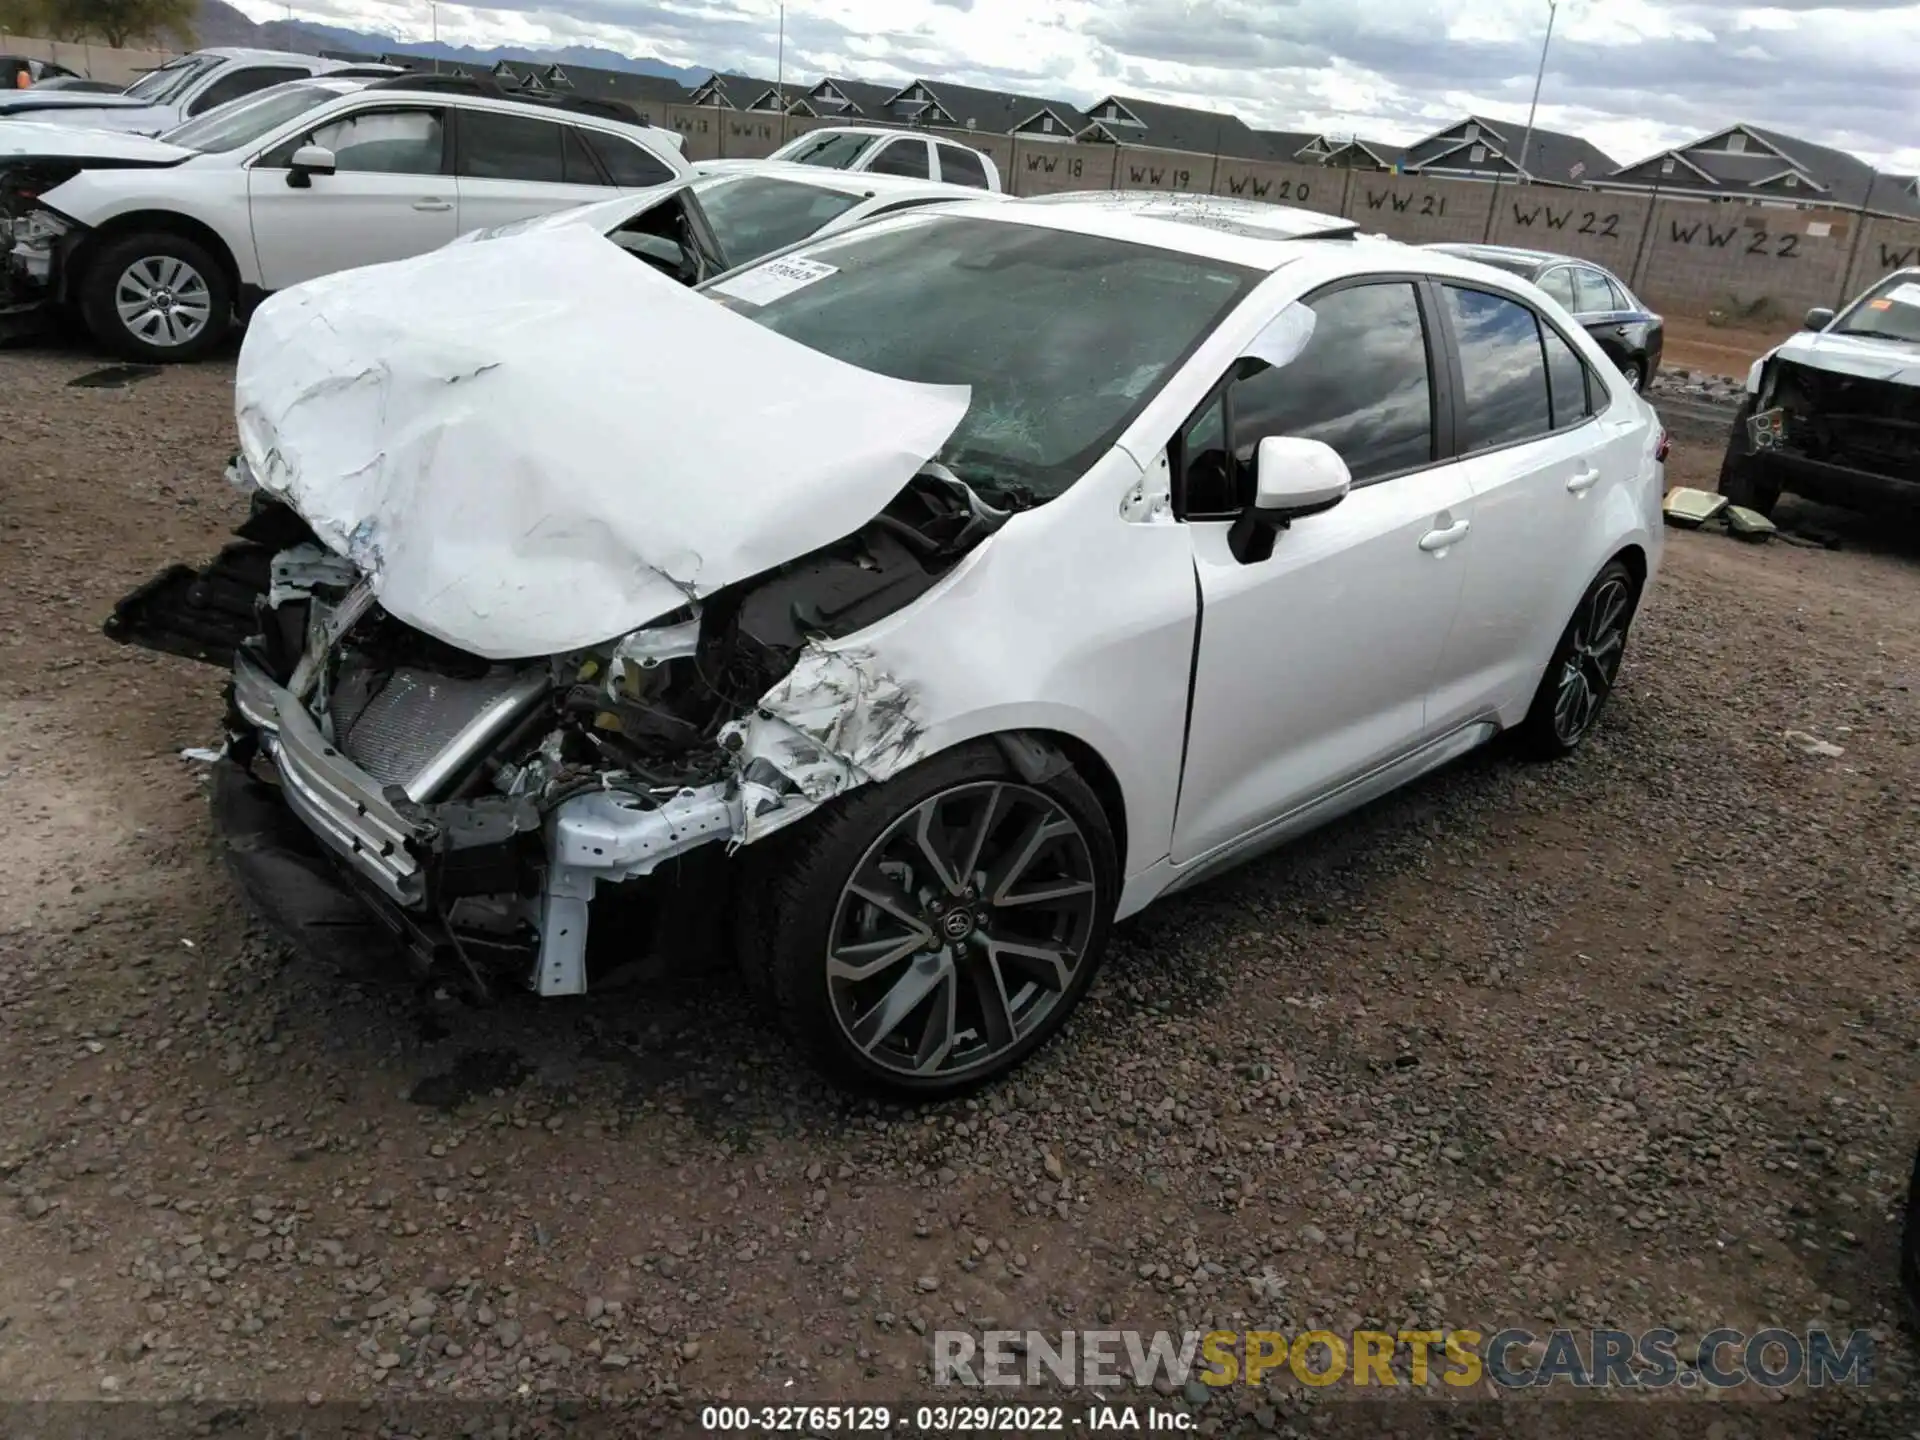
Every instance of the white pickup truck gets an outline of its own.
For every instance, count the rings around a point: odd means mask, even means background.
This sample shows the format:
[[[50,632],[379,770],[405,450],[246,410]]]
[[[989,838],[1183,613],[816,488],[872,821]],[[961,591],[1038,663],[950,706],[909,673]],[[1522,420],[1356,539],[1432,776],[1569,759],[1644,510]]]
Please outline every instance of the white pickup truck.
[[[356,64],[290,52],[237,48],[211,48],[181,56],[147,73],[121,93],[28,89],[0,94],[0,118],[71,124],[147,136],[157,135],[225,103],[281,83],[324,75],[372,78],[403,73],[395,66]]]

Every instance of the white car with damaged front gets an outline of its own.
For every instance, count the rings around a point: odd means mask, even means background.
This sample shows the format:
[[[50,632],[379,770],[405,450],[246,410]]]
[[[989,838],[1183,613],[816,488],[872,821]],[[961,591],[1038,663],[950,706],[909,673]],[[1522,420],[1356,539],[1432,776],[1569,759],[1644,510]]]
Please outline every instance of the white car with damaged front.
[[[743,972],[803,1045],[837,1077],[915,1095],[945,1094],[1009,1069],[1056,1031],[1092,982],[1111,922],[1510,731],[1539,756],[1579,747],[1615,682],[1635,607],[1659,564],[1665,439],[1651,412],[1567,314],[1511,276],[1303,212],[1204,198],[1132,195],[970,204],[873,222],[688,291],[576,225],[315,281],[264,304],[240,356],[236,477],[258,491],[243,537],[202,573],[180,566],[128,596],[107,626],[120,639],[233,666],[233,702],[214,792],[232,863],[258,904],[318,945],[364,900],[424,964],[484,988],[506,979],[549,995],[584,991],[596,962],[640,945],[622,900],[686,904],[688,866],[711,861],[709,912],[733,889]]]

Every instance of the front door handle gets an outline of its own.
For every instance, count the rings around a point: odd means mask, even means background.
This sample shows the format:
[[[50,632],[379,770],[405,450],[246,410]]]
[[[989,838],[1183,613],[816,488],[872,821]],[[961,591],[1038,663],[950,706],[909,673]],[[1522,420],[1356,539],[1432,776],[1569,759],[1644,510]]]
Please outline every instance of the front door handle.
[[[1443,551],[1466,536],[1470,527],[1469,520],[1461,519],[1446,527],[1427,532],[1419,541],[1419,547],[1422,551],[1430,553]]]
[[[1582,494],[1593,487],[1600,479],[1600,472],[1589,464],[1566,481],[1566,489],[1573,494]]]
[[[415,201],[413,207],[416,211],[429,212],[444,212],[452,209],[452,203],[444,200],[428,198]]]

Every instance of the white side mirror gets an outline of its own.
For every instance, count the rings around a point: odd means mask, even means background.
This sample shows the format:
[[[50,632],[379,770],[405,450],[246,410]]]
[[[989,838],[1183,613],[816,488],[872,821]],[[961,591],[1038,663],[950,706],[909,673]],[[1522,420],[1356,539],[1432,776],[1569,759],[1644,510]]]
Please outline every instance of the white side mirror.
[[[332,175],[336,172],[336,157],[330,149],[316,144],[306,144],[297,148],[290,159],[289,183],[296,186],[303,186],[311,183],[310,178],[313,174]]]
[[[1230,551],[1243,565],[1263,562],[1271,556],[1277,535],[1298,519],[1326,511],[1344,500],[1351,486],[1351,474],[1339,454],[1323,442],[1297,437],[1272,436],[1261,439],[1255,456],[1255,502],[1241,512],[1228,533]]]
[[[1345,498],[1352,484],[1349,469],[1337,452],[1321,441],[1297,437],[1271,436],[1260,440],[1256,456],[1256,509],[1293,518],[1331,508]]]

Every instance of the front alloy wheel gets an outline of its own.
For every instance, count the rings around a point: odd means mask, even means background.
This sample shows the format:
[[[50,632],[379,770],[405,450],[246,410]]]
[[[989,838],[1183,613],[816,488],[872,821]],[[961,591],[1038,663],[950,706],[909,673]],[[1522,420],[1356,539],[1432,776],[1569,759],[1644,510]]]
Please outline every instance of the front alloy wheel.
[[[1084,779],[1056,754],[1041,771],[1015,769],[999,744],[982,740],[936,756],[882,783],[863,786],[747,852],[737,908],[738,946],[744,977],[793,1038],[830,1074],[847,1083],[925,1099],[955,1094],[1013,1068],[1060,1028],[1093,981],[1118,892],[1119,854],[1104,807]]]
[[[232,325],[233,294],[228,272],[200,242],[168,230],[110,238],[86,260],[79,285],[80,309],[95,339],[128,359],[153,363],[187,362],[200,358],[223,339]]]
[[[1615,559],[1605,566],[1579,601],[1541,680],[1529,712],[1518,728],[1517,739],[1523,751],[1537,758],[1556,758],[1574,751],[1592,729],[1615,685],[1639,599],[1639,582],[1624,562]]]
[[[869,848],[842,889],[824,962],[836,1020],[847,1040],[878,1067],[907,1076],[928,1077],[986,1069],[1036,1029],[1071,990],[1094,928],[1094,859],[1087,838],[1059,803],[1027,785],[995,781],[958,785],[933,795],[893,822]]]

